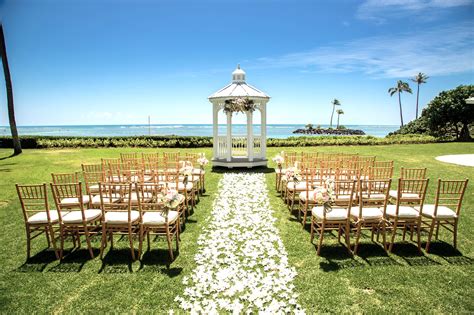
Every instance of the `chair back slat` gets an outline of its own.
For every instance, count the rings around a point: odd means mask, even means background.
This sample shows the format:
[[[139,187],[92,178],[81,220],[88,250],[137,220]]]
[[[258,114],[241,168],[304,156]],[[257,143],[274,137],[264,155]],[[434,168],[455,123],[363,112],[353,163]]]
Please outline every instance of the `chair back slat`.
[[[400,174],[400,178],[405,179],[426,179],[426,175],[427,169],[425,168],[407,168],[401,167]]]
[[[81,164],[81,168],[83,172],[102,172],[103,170],[103,165],[101,164]]]
[[[51,174],[53,183],[56,184],[71,183],[75,183],[79,182],[78,175],[77,171],[72,173],[53,173]]]
[[[24,217],[26,222],[30,216],[36,213],[46,211],[48,220],[48,222],[50,221],[49,210],[49,205],[48,201],[46,184],[44,182],[43,184],[27,185],[21,185],[17,184],[15,185],[22,209]]]
[[[466,189],[469,179],[461,180],[444,180],[438,179],[438,185],[435,200],[435,210],[434,214],[436,217],[438,206],[445,206],[450,208],[454,208],[457,215],[459,216],[462,203]]]

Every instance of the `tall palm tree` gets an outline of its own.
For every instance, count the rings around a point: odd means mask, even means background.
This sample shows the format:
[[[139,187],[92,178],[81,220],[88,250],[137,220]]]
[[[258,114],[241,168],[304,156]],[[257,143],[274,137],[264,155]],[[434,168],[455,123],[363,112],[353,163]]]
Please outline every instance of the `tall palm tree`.
[[[411,87],[410,89],[409,84],[398,79],[397,86],[390,88],[389,87],[388,93],[392,96],[396,93],[398,93],[399,102],[399,106],[401,122],[401,127],[405,126],[404,125],[403,120],[402,108],[401,101],[401,93],[403,92],[407,92],[411,94],[412,92]]]
[[[338,114],[337,121],[337,125],[336,129],[339,129],[339,123],[340,115],[345,113],[344,112],[342,109],[339,109],[335,112]]]
[[[428,78],[429,78],[427,75],[421,72],[419,72],[415,77],[411,79],[412,81],[417,83],[417,90],[416,109],[416,118],[418,118],[419,99],[419,91],[420,85],[426,83]]]
[[[331,116],[330,124],[330,128],[332,128],[332,124],[334,112],[335,110],[335,106],[339,106],[341,105],[339,101],[340,100],[334,99],[331,103],[333,106],[333,108]]]
[[[13,155],[17,155],[22,153],[22,151],[15,120],[14,109],[13,95],[11,77],[8,62],[5,42],[3,28],[3,26],[0,22],[0,51],[4,72],[6,88],[7,96],[7,103],[10,127],[13,141],[14,151]]]

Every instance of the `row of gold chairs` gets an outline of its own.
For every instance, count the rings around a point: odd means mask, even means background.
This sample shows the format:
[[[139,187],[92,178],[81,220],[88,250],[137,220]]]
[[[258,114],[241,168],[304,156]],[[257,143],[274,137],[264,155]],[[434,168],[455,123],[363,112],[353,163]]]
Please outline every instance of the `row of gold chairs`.
[[[161,235],[167,238],[170,260],[174,259],[172,244],[172,238],[176,240],[176,250],[179,249],[179,235],[181,228],[180,222],[185,206],[183,197],[175,193],[177,206],[173,209],[167,208],[163,200],[171,191],[164,184],[144,183],[99,183],[100,208],[89,208],[82,192],[82,183],[50,183],[56,209],[51,209],[48,200],[48,191],[46,183],[35,185],[16,185],[25,221],[27,236],[27,257],[30,258],[31,240],[44,233],[47,239],[49,247],[53,246],[57,258],[63,259],[64,242],[67,237],[72,237],[74,247],[80,247],[81,242],[80,237],[84,235],[90,256],[95,257],[91,244],[91,236],[101,234],[101,241],[100,254],[102,258],[104,249],[110,241],[112,247],[114,234],[128,235],[132,259],[136,259],[134,247],[134,236],[139,238],[138,258],[141,254],[144,237],[147,236],[148,248],[150,247],[150,234]],[[58,237],[61,245],[57,246]]]

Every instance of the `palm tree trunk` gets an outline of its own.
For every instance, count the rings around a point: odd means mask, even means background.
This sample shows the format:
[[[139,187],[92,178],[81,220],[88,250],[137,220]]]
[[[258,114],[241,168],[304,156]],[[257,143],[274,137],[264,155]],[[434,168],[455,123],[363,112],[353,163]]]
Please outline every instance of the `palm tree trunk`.
[[[0,51],[4,72],[6,88],[7,98],[7,103],[10,127],[12,136],[14,151],[13,155],[17,155],[22,153],[22,151],[15,120],[13,94],[11,78],[8,62],[5,42],[3,29],[3,25],[0,23]]]
[[[405,126],[404,125],[403,120],[402,108],[401,101],[401,94],[402,93],[398,92],[399,100],[399,107],[400,113],[401,123],[401,127]]]
[[[332,111],[330,123],[330,127],[328,128],[332,128],[332,124],[334,111],[335,109],[335,105],[333,105],[333,110]]]
[[[339,122],[340,114],[338,114],[337,121],[337,125],[336,129],[339,129]]]
[[[419,98],[419,88],[420,84],[418,82],[417,89],[417,93],[416,108],[416,119],[418,118],[418,114]]]

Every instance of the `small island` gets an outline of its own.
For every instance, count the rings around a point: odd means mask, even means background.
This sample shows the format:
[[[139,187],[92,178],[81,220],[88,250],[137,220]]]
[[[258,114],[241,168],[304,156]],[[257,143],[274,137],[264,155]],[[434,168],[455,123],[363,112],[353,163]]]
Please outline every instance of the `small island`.
[[[314,128],[311,126],[306,126],[306,128],[302,128],[294,130],[293,133],[296,134],[317,135],[365,135],[365,132],[361,130],[355,129],[349,129],[342,126],[340,126],[344,128],[335,128],[337,129],[329,128]]]

